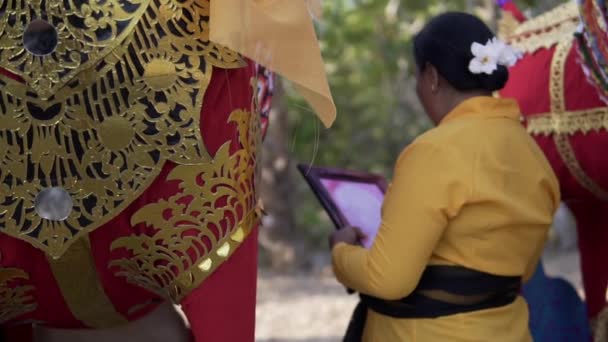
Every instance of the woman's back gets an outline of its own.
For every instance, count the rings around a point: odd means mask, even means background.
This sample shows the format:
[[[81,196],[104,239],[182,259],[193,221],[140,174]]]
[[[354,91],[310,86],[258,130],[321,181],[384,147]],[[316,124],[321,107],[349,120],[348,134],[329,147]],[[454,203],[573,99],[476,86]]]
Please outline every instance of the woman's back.
[[[457,265],[496,275],[529,277],[534,270],[542,250],[556,208],[559,202],[559,191],[557,181],[543,155],[518,122],[517,106],[509,101],[486,98],[474,98],[462,104],[435,129],[422,136],[404,152],[396,170],[403,170],[414,163],[420,165],[425,163],[425,158],[434,159],[433,164],[444,164],[443,168],[428,168],[424,176],[429,182],[438,181],[446,193],[455,193],[443,208],[436,208],[446,212],[448,223],[427,264]],[[370,310],[363,341],[531,341],[528,329],[528,309],[524,300],[519,296],[513,303],[501,307],[429,319],[396,319],[383,316]],[[411,206],[411,200],[426,203],[436,202],[437,192],[408,192],[404,186],[391,187],[391,197],[406,206]],[[403,245],[403,241],[425,239],[424,226],[415,231],[407,228],[412,222],[411,218],[401,217],[402,227],[392,220],[396,232],[387,243]],[[399,286],[403,281],[403,273],[381,280]],[[409,255],[407,247],[401,255],[391,255],[398,258],[417,258],[421,254]],[[419,149],[415,159],[407,156],[410,150]],[[403,215],[409,215],[408,210],[404,208]],[[428,152],[420,154],[420,147]],[[403,196],[395,192],[403,192]]]
[[[440,126],[419,138],[420,142],[444,147],[451,153],[458,156],[456,163],[439,172],[452,172],[455,167],[463,170],[455,172],[469,177],[462,180],[470,187],[471,193],[464,206],[451,220],[431,259],[431,263],[445,263],[456,264],[494,274],[531,276],[540,254],[559,199],[559,191],[557,179],[543,154],[516,119],[519,113],[511,102],[488,98],[474,98],[461,105],[444,120]]]

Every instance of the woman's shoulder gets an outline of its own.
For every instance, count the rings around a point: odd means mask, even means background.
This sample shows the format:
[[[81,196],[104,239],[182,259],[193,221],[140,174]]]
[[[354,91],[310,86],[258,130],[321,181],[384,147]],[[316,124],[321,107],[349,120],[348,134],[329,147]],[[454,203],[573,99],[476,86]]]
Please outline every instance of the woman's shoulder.
[[[425,148],[449,152],[451,153],[466,154],[471,152],[477,144],[479,140],[480,133],[478,129],[469,123],[464,122],[461,122],[449,125],[441,125],[429,130],[417,137],[411,145],[412,146],[422,146]]]
[[[397,164],[406,159],[415,159],[419,161],[437,161],[441,160],[451,164],[468,160],[467,155],[472,155],[472,153],[461,146],[446,138],[438,127],[426,132],[419,136],[410,144],[403,149],[398,159]]]

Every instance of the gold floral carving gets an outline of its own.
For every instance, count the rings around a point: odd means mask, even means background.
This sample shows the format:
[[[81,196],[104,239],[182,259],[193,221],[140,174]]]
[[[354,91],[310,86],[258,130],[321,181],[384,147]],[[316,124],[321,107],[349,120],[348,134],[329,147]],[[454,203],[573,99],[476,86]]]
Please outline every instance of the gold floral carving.
[[[135,213],[131,219],[133,225],[141,224],[154,229],[154,233],[121,238],[112,243],[112,249],[125,249],[129,251],[130,257],[113,261],[110,266],[116,270],[117,275],[125,277],[128,281],[179,303],[183,297],[196,287],[233,253],[249,233],[257,220],[255,188],[256,162],[256,147],[260,138],[260,116],[238,109],[230,115],[230,122],[237,122],[242,149],[230,154],[230,142],[222,146],[212,160],[199,165],[179,165],[169,175],[166,181],[179,181],[181,192],[168,199],[147,205]]]
[[[570,1],[536,17],[535,17],[524,22],[511,31],[507,39],[510,44],[525,53],[532,53],[541,48],[549,48],[562,41],[574,39],[574,34],[579,23],[579,14],[576,2]]]
[[[565,89],[564,85],[565,81],[565,69],[567,57],[572,47],[572,40],[567,40],[560,43],[556,46],[551,66],[550,83],[550,92],[551,114],[557,117],[561,117],[566,111],[565,95],[564,93]],[[608,192],[600,187],[592,178],[588,176],[578,161],[575,152],[570,143],[568,134],[559,134],[555,133],[553,137],[557,150],[571,174],[579,184],[598,198],[604,200],[608,200]]]
[[[35,310],[37,306],[31,293],[34,289],[34,287],[29,285],[20,285],[25,281],[29,280],[29,276],[22,270],[14,268],[0,268],[0,323],[4,323]]]
[[[205,91],[210,81],[212,66],[235,68],[244,65],[240,55],[208,41],[210,0],[53,0],[0,0],[0,65],[23,79],[25,84],[4,76],[0,76],[0,232],[24,240],[55,258],[60,257],[74,241],[107,222],[140,195],[157,176],[167,160],[182,165],[198,165],[211,162],[199,130],[199,117]],[[22,41],[23,31],[32,18],[43,18],[55,26],[59,34],[59,45],[52,54],[40,57],[24,52]],[[74,205],[70,217],[62,222],[43,220],[34,213],[35,196],[46,187],[62,186],[72,197]]]

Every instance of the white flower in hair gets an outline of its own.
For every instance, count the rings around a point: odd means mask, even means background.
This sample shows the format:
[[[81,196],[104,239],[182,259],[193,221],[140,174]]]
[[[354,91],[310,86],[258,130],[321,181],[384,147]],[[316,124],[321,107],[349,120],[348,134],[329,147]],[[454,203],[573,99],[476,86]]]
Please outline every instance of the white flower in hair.
[[[521,54],[502,41],[495,38],[488,41],[485,45],[475,42],[471,46],[471,51],[474,57],[469,64],[469,70],[474,74],[479,74],[484,73],[490,75],[497,70],[499,64],[508,67],[513,66],[521,56]]]
[[[477,74],[484,73],[490,75],[497,69],[499,54],[494,45],[491,39],[484,45],[476,42],[472,43],[471,47],[471,51],[474,57],[469,64],[469,69],[472,73]]]
[[[510,67],[514,66],[519,59],[521,58],[522,54],[504,42],[494,37],[493,43],[495,46],[495,48],[498,52],[498,64],[503,66]]]

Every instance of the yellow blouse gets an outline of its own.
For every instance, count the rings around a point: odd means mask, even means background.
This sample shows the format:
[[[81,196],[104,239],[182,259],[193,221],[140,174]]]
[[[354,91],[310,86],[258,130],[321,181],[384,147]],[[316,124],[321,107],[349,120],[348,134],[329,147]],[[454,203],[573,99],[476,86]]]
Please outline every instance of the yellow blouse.
[[[459,265],[497,275],[530,277],[540,257],[547,233],[560,200],[558,181],[542,152],[519,123],[520,111],[515,101],[478,96],[462,103],[443,119],[438,127],[421,136],[402,153],[396,164],[393,181],[387,193],[382,210],[382,224],[371,250],[340,243],[333,248],[333,267],[338,280],[346,286],[359,292],[390,300],[405,297],[415,289],[425,267],[430,264]],[[528,329],[528,313],[525,301],[519,297],[514,303],[504,307],[431,319],[394,319],[369,311],[363,341],[531,341]]]

